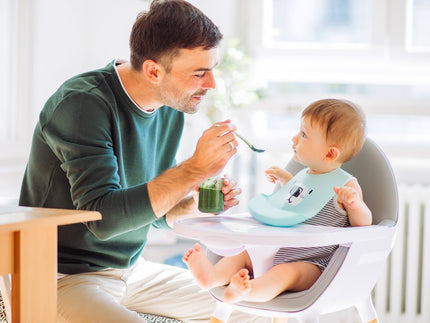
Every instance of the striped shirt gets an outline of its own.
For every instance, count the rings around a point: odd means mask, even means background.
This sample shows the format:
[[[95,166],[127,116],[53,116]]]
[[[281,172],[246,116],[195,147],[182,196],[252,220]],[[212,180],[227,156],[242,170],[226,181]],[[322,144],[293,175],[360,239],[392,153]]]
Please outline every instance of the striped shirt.
[[[332,246],[298,248],[284,247],[286,248],[280,248],[277,252],[274,259],[274,266],[283,263],[301,261],[311,262],[320,268],[321,272],[326,268],[334,253],[337,249],[339,245],[332,245]],[[337,202],[337,196],[335,195],[321,210],[317,215],[303,222],[304,224],[324,226],[346,227],[350,225],[346,211],[340,208]]]

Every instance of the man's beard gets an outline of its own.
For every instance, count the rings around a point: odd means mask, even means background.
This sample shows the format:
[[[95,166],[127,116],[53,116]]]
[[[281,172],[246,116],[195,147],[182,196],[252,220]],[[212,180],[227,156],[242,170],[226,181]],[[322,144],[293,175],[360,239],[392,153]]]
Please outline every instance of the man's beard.
[[[194,97],[200,97],[202,100],[205,95],[206,95],[207,91],[208,90],[203,90],[198,92],[197,92],[192,95],[188,97],[182,97],[178,99],[171,99],[172,96],[164,96],[165,101],[164,99],[165,104],[175,109],[175,110],[189,114],[193,114],[197,112],[199,109],[199,105],[202,101],[192,102]]]

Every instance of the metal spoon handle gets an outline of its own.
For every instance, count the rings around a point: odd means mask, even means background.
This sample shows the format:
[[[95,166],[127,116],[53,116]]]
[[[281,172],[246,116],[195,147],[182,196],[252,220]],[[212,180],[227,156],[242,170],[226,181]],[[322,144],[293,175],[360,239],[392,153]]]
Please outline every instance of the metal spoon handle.
[[[236,132],[234,132],[237,137],[238,137],[252,149],[253,151],[258,152],[263,152],[266,150],[260,149],[259,149],[254,146],[244,137],[235,131]]]

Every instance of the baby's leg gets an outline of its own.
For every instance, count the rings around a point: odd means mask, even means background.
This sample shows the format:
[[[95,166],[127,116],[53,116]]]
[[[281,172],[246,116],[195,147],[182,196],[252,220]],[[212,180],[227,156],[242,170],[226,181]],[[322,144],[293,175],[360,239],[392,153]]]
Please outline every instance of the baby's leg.
[[[250,264],[250,260],[248,255],[245,251],[237,255],[230,257],[223,257],[217,264],[213,265],[206,256],[201,246],[196,242],[194,249],[190,249],[184,254],[183,260],[196,279],[198,283],[202,288],[207,289],[218,286],[221,286],[229,283],[231,276],[241,268],[243,268]]]
[[[241,272],[237,273],[237,277],[231,279],[231,283],[225,291],[224,297],[226,302],[248,301],[259,302],[265,302],[271,300],[286,290],[296,292],[305,290],[311,287],[319,277],[321,273],[320,269],[315,265],[308,262],[294,262],[292,263],[285,263],[274,266],[261,276],[247,282],[245,276],[241,281],[239,278]]]

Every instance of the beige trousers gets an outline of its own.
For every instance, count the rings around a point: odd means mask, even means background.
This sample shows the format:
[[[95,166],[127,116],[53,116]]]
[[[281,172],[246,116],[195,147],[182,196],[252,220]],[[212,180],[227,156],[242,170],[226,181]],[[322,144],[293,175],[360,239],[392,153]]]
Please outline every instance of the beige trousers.
[[[132,267],[128,269],[114,269],[97,272],[68,275],[58,279],[58,322],[79,323],[142,323],[146,321],[136,313],[149,313],[178,319],[192,323],[208,322],[216,303],[210,296],[208,292],[199,288],[189,271],[181,268],[146,261],[142,258]],[[243,323],[266,323],[271,322],[269,318],[256,317],[235,311],[232,314],[228,322]]]

